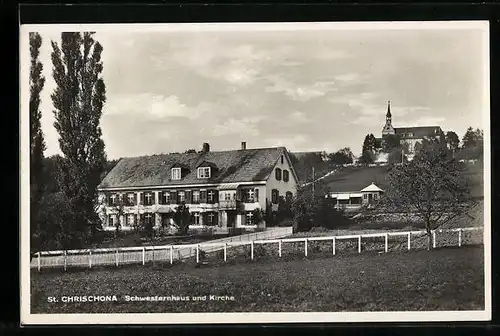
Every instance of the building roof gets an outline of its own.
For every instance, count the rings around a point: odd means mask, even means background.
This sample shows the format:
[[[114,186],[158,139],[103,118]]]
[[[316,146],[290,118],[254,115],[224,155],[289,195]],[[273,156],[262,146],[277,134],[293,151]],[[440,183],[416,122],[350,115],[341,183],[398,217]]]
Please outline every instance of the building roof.
[[[266,148],[192,153],[174,154],[165,154],[126,158],[122,158],[101,182],[98,188],[115,188],[159,186],[161,185],[170,186],[192,184],[203,184],[266,181],[282,153],[288,156],[286,147],[276,147],[274,148]],[[211,162],[216,168],[209,179],[197,179],[197,167],[203,162]],[[171,180],[171,168],[176,166],[187,167],[187,174],[180,180]],[[296,175],[292,167],[292,174]]]
[[[361,192],[378,192],[383,191],[382,189],[377,186],[372,182],[370,185],[362,189]]]
[[[400,135],[404,139],[421,139],[425,137],[430,137],[434,136],[441,135],[442,129],[438,126],[420,126],[418,127],[400,127],[394,128],[396,134]]]

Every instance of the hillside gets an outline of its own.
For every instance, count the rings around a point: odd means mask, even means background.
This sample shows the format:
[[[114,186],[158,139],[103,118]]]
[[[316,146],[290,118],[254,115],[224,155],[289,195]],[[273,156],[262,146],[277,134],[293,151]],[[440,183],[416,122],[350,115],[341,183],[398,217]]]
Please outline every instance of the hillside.
[[[339,171],[327,177],[323,180],[329,190],[333,192],[352,192],[359,191],[373,182],[378,186],[384,190],[388,188],[387,175],[389,170],[389,166],[375,166],[371,167],[361,166],[342,167]],[[468,164],[464,172],[466,177],[469,179],[471,186],[471,192],[473,197],[483,197],[483,173],[482,166],[478,164]]]

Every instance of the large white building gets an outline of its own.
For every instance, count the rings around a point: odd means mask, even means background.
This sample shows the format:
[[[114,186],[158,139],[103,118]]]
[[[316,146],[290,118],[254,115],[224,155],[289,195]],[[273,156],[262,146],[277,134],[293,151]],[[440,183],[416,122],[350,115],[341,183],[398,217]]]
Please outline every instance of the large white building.
[[[291,198],[296,192],[298,179],[291,162],[288,152],[285,147],[246,149],[246,143],[242,141],[240,150],[217,151],[212,152],[208,143],[203,143],[203,149],[197,153],[154,155],[120,159],[114,168],[107,174],[98,187],[99,197],[101,202],[100,213],[105,229],[113,230],[118,220],[123,230],[131,229],[139,222],[148,223],[156,227],[172,225],[172,215],[179,204],[186,204],[191,214],[191,227],[203,227],[208,226],[224,229],[231,227],[253,228],[267,225],[264,221],[258,223],[253,217],[255,208],[270,211],[277,210],[280,197]]]

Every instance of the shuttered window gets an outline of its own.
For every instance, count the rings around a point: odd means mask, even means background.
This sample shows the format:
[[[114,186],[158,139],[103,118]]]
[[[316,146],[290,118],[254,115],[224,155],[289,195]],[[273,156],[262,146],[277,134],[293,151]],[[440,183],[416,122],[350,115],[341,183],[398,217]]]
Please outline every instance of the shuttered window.
[[[288,182],[289,180],[289,171],[287,170],[283,170],[283,180],[284,182]]]
[[[200,193],[200,203],[207,203],[207,190],[201,190]]]
[[[276,168],[275,171],[275,176],[276,180],[280,181],[282,178],[282,172],[280,168]]]
[[[255,202],[259,202],[259,189],[255,188],[254,191],[254,200]]]
[[[279,200],[279,191],[276,189],[272,189],[272,203],[274,204],[278,204]]]

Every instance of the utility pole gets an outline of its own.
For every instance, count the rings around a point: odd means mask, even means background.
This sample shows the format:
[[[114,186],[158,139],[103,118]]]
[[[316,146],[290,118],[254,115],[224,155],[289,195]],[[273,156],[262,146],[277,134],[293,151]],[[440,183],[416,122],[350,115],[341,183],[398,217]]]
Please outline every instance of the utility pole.
[[[314,167],[312,167],[312,193],[314,198],[315,192],[314,184],[315,182],[315,174]]]

